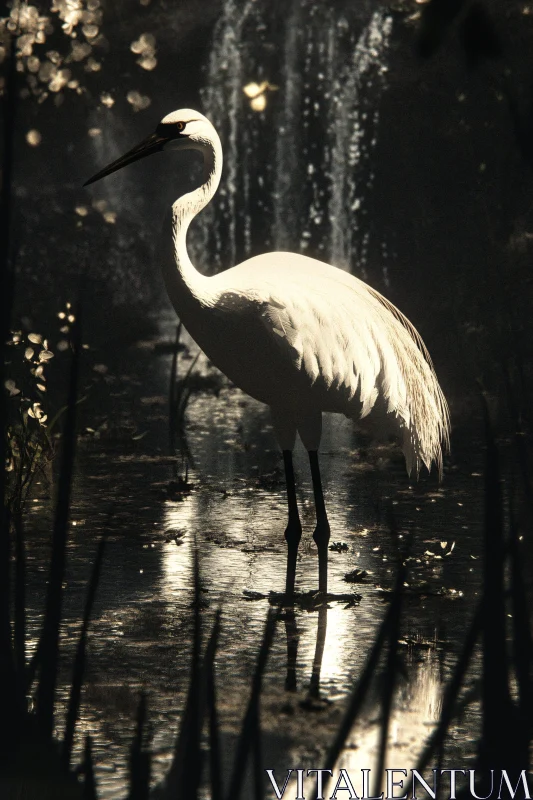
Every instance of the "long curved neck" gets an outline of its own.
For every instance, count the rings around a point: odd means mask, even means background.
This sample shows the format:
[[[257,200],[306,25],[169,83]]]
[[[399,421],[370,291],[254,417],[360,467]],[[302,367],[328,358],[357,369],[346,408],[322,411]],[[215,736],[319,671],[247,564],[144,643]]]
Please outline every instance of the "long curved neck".
[[[168,294],[177,313],[180,317],[190,307],[211,305],[214,299],[212,290],[209,285],[210,278],[201,274],[192,263],[189,257],[186,243],[187,231],[192,220],[211,200],[219,185],[222,169],[222,148],[217,134],[213,131],[213,139],[205,139],[193,149],[201,150],[204,161],[204,174],[205,182],[199,187],[176,200],[172,207],[172,224],[174,248],[174,260],[163,263],[163,272]]]

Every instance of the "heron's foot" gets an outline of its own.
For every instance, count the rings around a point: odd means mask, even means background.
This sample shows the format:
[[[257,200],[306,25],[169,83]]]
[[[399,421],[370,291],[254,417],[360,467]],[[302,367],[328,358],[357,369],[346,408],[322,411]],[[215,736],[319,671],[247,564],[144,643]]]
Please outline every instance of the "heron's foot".
[[[319,593],[322,595],[327,595],[328,585],[328,546],[330,538],[330,527],[326,516],[318,520],[315,530],[313,534],[313,538],[318,547],[319,573]]]
[[[296,569],[297,556],[299,544],[302,534],[302,527],[299,518],[290,518],[285,533],[285,538],[288,546],[287,561],[286,587],[285,591],[287,596],[291,598],[294,594]]]

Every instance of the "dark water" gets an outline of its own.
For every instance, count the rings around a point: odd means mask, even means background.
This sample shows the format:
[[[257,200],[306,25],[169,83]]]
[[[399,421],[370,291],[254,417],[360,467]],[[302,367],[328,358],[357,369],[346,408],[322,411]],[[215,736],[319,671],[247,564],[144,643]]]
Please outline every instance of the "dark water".
[[[79,759],[85,733],[93,737],[97,779],[103,798],[123,797],[128,753],[140,690],[147,692],[156,782],[168,767],[188,684],[192,611],[192,564],[195,541],[200,551],[206,638],[218,605],[222,607],[222,632],[216,666],[226,765],[245,709],[268,606],[268,592],[284,590],[286,505],[282,467],[265,408],[225,384],[218,396],[199,394],[190,403],[186,431],[195,466],[189,473],[190,493],[175,494],[172,483],[184,465],[168,456],[167,392],[170,356],[153,354],[145,344],[125,353],[132,370],[110,368],[106,378],[114,396],[114,415],[147,434],[134,442],[130,434],[81,437],[72,508],[58,724],[64,708],[81,609],[98,536],[107,528],[108,541],[91,631],[86,679],[74,757]],[[434,475],[410,483],[399,451],[359,440],[348,422],[332,416],[325,423],[321,461],[333,541],[347,546],[330,554],[330,592],[360,596],[352,603],[331,601],[327,614],[327,632],[320,679],[321,701],[300,705],[308,695],[316,644],[318,611],[296,610],[298,634],[297,692],[286,692],[287,648],[284,624],[279,621],[268,663],[262,700],[265,763],[284,773],[289,766],[316,767],[341,718],[346,699],[361,672],[388,603],[387,597],[395,581],[397,548],[412,536],[401,649],[405,672],[400,682],[390,750],[394,766],[416,767],[416,755],[438,714],[443,681],[448,677],[463,640],[480,587],[482,480],[475,445],[465,456],[459,439],[441,486]],[[30,522],[30,628],[33,644],[38,632],[48,553],[45,500],[32,503]],[[305,452],[296,454],[298,493],[304,531],[297,568],[297,590],[317,589],[317,551],[312,539],[314,508]],[[362,731],[354,734],[358,749],[348,749],[341,759],[351,772],[373,764],[379,727],[369,706]],[[453,730],[451,751],[467,764],[478,727],[474,712]],[[343,576],[357,568],[367,572],[363,583],[348,584]],[[391,536],[386,509],[392,508],[399,539]],[[89,400],[88,418],[100,412]],[[181,357],[180,371],[190,364]]]

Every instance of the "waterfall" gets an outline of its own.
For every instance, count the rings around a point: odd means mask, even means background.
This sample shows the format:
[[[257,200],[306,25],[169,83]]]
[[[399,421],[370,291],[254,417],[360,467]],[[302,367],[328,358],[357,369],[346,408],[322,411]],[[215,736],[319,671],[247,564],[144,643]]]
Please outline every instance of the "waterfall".
[[[254,0],[248,0],[243,4],[237,0],[226,0],[223,11],[214,29],[213,38],[214,44],[208,65],[206,85],[202,93],[202,100],[206,111],[221,137],[224,149],[224,173],[216,199],[201,216],[201,236],[193,238],[193,248],[198,252],[198,261],[205,264],[207,251],[214,257],[211,265],[218,269],[236,264],[237,255],[237,217],[240,211],[238,193],[240,178],[245,168],[252,168],[242,159],[249,154],[250,147],[248,141],[241,148],[242,138],[248,139],[243,121],[243,87],[245,79],[244,45],[248,19],[255,8]],[[246,200],[247,193],[246,189],[242,200]]]
[[[302,177],[301,173],[298,146],[299,142],[300,112],[302,89],[302,80],[299,57],[303,32],[302,24],[303,4],[296,2],[293,12],[289,15],[284,38],[283,63],[281,75],[283,83],[283,91],[276,129],[276,167],[273,191],[274,213],[274,232],[273,241],[275,250],[285,250],[294,248],[294,237],[299,224],[301,197],[298,187]]]
[[[251,255],[272,249],[305,252],[351,271],[365,271],[369,238],[365,204],[373,183],[372,154],[377,140],[380,99],[386,84],[386,56],[393,20],[382,10],[369,13],[365,6],[358,11],[370,19],[364,27],[354,16],[351,2],[343,9],[319,0],[287,0],[288,7],[275,14],[274,6],[252,0],[224,0],[223,11],[215,27],[202,98],[204,109],[221,135],[224,154],[224,171],[218,197],[201,216],[192,244],[199,265],[210,264],[215,270],[226,268]],[[253,111],[242,89],[248,82],[265,80],[279,88],[270,94],[264,111]]]
[[[364,207],[365,190],[370,190],[373,182],[373,171],[371,166],[371,155],[376,143],[379,117],[379,102],[384,86],[386,70],[383,57],[389,40],[392,24],[391,18],[380,11],[373,14],[370,22],[353,45],[351,56],[344,67],[340,64],[333,87],[331,102],[329,137],[331,151],[329,217],[331,226],[330,253],[331,262],[345,269],[352,269],[356,260],[365,274],[368,233],[360,223],[366,211]],[[339,28],[347,28],[346,20],[338,22]],[[362,186],[358,176],[363,176],[365,182]]]

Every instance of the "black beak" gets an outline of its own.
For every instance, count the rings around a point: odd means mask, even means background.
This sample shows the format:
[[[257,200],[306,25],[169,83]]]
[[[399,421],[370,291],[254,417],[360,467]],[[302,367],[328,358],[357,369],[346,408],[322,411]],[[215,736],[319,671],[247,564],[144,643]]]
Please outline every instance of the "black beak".
[[[171,137],[163,135],[159,133],[152,133],[136,146],[119,158],[114,161],[84,183],[83,186],[87,186],[116,171],[127,165],[153,153],[160,152]]]

